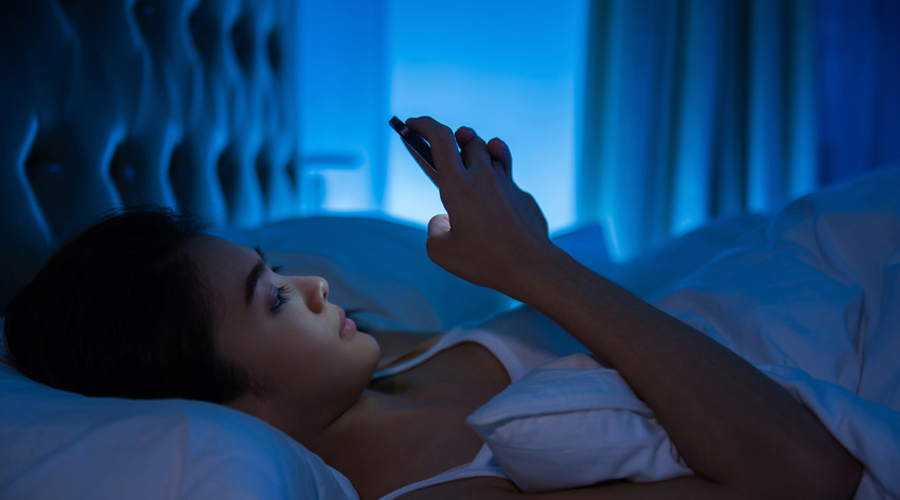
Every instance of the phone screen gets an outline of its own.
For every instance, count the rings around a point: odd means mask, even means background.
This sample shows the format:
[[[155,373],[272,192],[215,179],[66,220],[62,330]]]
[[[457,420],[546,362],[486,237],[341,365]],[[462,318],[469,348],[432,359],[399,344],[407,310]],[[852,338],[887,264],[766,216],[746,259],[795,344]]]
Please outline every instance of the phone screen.
[[[419,135],[408,128],[403,121],[394,116],[389,121],[390,125],[399,133],[402,138],[416,153],[419,157],[433,169],[435,169],[430,147],[426,141]]]

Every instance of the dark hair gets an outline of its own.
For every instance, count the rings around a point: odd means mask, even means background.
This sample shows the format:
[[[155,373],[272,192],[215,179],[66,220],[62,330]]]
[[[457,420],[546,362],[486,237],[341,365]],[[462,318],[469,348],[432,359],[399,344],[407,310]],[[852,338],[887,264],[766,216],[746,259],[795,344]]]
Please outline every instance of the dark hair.
[[[206,284],[189,252],[190,245],[203,235],[203,226],[192,218],[159,208],[128,209],[103,220],[75,237],[52,256],[35,278],[14,297],[6,310],[5,333],[8,352],[14,367],[31,379],[56,388],[86,395],[144,399],[183,398],[222,403],[232,401],[248,390],[249,378],[247,372],[216,356],[214,306]]]

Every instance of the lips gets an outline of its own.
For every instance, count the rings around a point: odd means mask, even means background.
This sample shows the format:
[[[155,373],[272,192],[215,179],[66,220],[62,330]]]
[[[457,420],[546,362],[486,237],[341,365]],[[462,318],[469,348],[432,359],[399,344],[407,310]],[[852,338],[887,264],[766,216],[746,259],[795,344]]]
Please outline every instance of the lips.
[[[356,331],[356,325],[354,321],[346,317],[345,311],[340,310],[340,316],[341,324],[339,336],[342,340]]]

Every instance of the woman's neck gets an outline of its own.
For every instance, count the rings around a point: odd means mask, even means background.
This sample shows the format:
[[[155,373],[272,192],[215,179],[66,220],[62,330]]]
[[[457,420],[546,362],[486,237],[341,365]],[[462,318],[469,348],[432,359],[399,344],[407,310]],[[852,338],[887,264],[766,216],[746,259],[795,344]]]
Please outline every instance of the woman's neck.
[[[435,444],[440,442],[443,417],[432,401],[422,400],[408,390],[395,394],[368,389],[361,399],[306,446],[349,479],[362,499],[377,498],[407,484],[436,475],[462,463],[456,460],[449,464],[435,459],[446,453],[435,453]],[[481,442],[473,434],[477,447]],[[456,420],[464,420],[465,416],[460,414]]]
[[[509,379],[505,369],[489,351],[475,343],[462,343],[435,356],[428,361],[410,370],[372,382],[355,403],[310,439],[299,441],[350,480],[362,499],[377,498],[405,485],[431,477],[469,462],[476,456],[484,442],[465,423],[466,417],[509,384]]]

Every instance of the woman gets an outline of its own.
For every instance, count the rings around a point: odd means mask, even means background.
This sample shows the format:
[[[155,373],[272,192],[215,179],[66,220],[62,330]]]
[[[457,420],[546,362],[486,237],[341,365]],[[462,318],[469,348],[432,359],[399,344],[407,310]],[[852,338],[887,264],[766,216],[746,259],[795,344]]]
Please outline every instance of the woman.
[[[184,397],[218,402],[256,416],[281,429],[348,477],[363,499],[376,498],[472,461],[482,445],[463,419],[505,387],[510,375],[492,351],[473,341],[460,341],[435,351],[417,337],[386,333],[374,337],[360,332],[341,309],[328,301],[328,283],[316,277],[283,276],[266,264],[261,253],[199,232],[190,222],[157,213],[135,212],[107,220],[66,245],[13,301],[7,312],[7,343],[18,369],[40,382],[87,394],[132,397]],[[655,413],[695,475],[657,483],[614,483],[537,495],[549,499],[604,498],[850,498],[861,476],[861,466],[806,409],[753,367],[717,343],[588,270],[550,242],[545,222],[534,200],[512,183],[510,150],[498,138],[486,143],[466,126],[455,132],[427,117],[406,122],[431,143],[437,171],[422,167],[438,186],[447,213],[430,220],[426,250],[433,261],[463,279],[498,290],[543,312],[592,352],[618,370]],[[523,495],[508,481],[494,477],[478,477],[435,484],[407,492],[399,498],[517,498]],[[372,380],[375,369],[416,358],[410,368]]]

